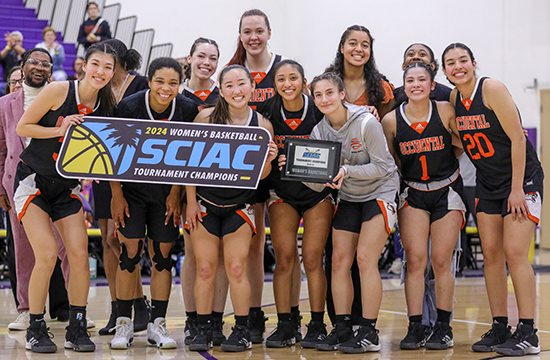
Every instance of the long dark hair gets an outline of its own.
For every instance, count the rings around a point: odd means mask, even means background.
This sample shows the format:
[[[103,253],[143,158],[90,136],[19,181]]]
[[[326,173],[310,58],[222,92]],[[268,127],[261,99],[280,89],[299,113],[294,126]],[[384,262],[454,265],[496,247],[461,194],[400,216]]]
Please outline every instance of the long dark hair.
[[[209,117],[210,123],[215,124],[228,124],[230,120],[229,105],[223,96],[219,96],[213,111]],[[254,81],[249,71],[243,66],[237,64],[228,66],[221,71],[219,77],[220,91],[223,86],[223,78],[229,71],[237,69],[243,71],[247,76],[251,83],[251,85]]]
[[[250,16],[260,16],[264,18],[267,29],[270,31],[271,29],[269,20],[266,14],[262,11],[258,9],[252,9],[243,13],[240,19],[239,24],[239,36],[237,40],[237,48],[233,56],[230,60],[227,65],[232,65],[236,64],[239,65],[244,66],[246,59],[246,51],[240,39],[240,35],[242,24],[244,18]]]
[[[197,48],[200,44],[208,44],[213,45],[216,47],[218,54],[218,59],[220,54],[220,53],[218,44],[214,40],[206,38],[200,37],[199,37],[193,43],[189,53],[189,57],[192,57]],[[191,66],[189,63],[189,65],[185,71],[184,77],[188,80],[191,76]]]
[[[283,105],[283,100],[277,89],[276,89],[272,97],[267,100],[260,105],[259,112],[266,118],[270,119],[280,113],[281,106]],[[276,75],[278,71],[281,67],[285,65],[289,65],[293,67],[300,73],[302,86],[305,78],[305,74],[302,65],[295,61],[290,59],[285,59],[276,64],[274,68],[273,74]],[[300,89],[300,94],[301,94],[303,89]],[[276,88],[276,85],[274,87]]]
[[[112,86],[110,80],[105,87],[100,89],[98,93],[98,98],[100,102],[100,109],[102,116],[111,116],[116,105],[116,100],[112,90]],[[100,52],[109,55],[113,57],[114,66],[116,67],[117,55],[116,51],[111,45],[104,43],[97,43],[92,45],[87,49],[84,61],[87,63],[92,54]]]
[[[366,27],[359,25],[352,25],[345,30],[341,37],[335,58],[332,64],[324,70],[327,72],[331,72],[337,74],[340,78],[344,79],[344,57],[341,51],[343,45],[350,35],[352,31],[359,31],[364,32],[369,36],[371,45],[370,58],[364,66],[364,70],[363,74],[366,82],[368,103],[372,106],[377,107],[384,101],[384,89],[381,81],[388,81],[386,77],[378,71],[375,63],[374,54],[374,46],[373,48],[374,39]]]
[[[117,56],[117,61],[120,63],[121,67],[127,71],[132,71],[137,69],[141,67],[142,58],[138,51],[134,49],[128,49],[126,45],[121,41],[117,39],[110,39],[103,42],[110,45],[116,50]]]
[[[469,54],[472,64],[475,60],[472,50],[466,45],[462,43],[458,42],[456,43],[452,43],[447,46],[444,50],[442,54],[442,58],[441,58],[443,69],[445,69],[445,57],[446,53],[452,49],[459,48],[463,49]],[[447,79],[451,84],[456,85],[451,81],[450,81],[447,76]],[[475,71],[474,74],[475,76]]]

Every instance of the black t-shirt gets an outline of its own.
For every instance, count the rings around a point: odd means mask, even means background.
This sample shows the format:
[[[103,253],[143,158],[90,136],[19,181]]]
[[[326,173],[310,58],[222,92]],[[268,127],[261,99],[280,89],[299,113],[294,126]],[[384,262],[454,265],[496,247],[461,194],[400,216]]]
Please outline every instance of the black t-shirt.
[[[86,49],[94,43],[88,42],[87,37],[90,33],[95,27],[98,22],[101,18],[100,16],[94,20],[88,19],[80,26],[78,37],[78,43],[82,44]],[[95,35],[100,37],[101,41],[107,40],[112,38],[110,28],[108,22],[104,20],[99,26],[97,32],[96,30]]]
[[[124,99],[142,90],[145,90],[149,88],[149,83],[148,78],[144,76],[136,75],[136,76],[129,85],[126,90],[123,96],[123,100]]]
[[[16,51],[12,49],[10,49],[7,54],[5,58],[0,58],[0,64],[2,67],[2,80],[3,82],[7,82],[7,78],[10,70],[14,67],[19,65],[20,61],[20,57]]]

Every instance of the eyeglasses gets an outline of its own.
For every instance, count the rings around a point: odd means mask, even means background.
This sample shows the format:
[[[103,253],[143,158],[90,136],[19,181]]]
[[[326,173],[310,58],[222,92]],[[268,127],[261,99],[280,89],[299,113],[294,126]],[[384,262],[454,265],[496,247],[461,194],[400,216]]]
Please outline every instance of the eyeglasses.
[[[47,70],[51,68],[52,67],[52,63],[47,61],[41,61],[37,59],[31,58],[30,57],[27,61],[30,65],[38,67],[39,66]]]
[[[20,78],[22,79],[15,80],[11,80],[9,81],[9,85],[12,87],[16,86],[18,84],[22,84],[24,82],[24,78]]]

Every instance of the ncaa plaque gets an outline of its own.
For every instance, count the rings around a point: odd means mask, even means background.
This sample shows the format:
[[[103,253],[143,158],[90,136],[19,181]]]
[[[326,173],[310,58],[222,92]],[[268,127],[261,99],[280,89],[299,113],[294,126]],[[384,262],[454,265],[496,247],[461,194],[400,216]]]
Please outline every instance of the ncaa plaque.
[[[284,146],[286,157],[286,163],[283,167],[281,174],[281,180],[289,180],[322,183],[332,182],[334,178],[338,173],[340,165],[341,143],[337,142],[317,140],[292,138],[286,137]]]

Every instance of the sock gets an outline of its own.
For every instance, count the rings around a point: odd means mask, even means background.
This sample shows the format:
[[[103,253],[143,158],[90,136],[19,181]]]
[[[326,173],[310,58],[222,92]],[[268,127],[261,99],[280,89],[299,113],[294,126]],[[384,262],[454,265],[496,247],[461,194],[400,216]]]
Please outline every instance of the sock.
[[[167,312],[168,300],[158,300],[152,299],[151,304],[151,315],[150,322],[154,323],[154,321],[158,318],[165,318]]]
[[[335,324],[342,323],[347,327],[351,327],[351,316],[350,314],[347,314],[343,315],[335,315]]]
[[[197,321],[199,325],[204,325],[211,324],[212,315],[211,313],[209,314],[197,314]]]
[[[133,300],[133,304],[136,311],[138,310],[142,310],[147,309],[147,306],[145,301],[145,297],[141,297]]]
[[[293,314],[298,313],[298,314],[300,313],[299,308],[299,306],[292,306],[291,309],[291,313]]]
[[[217,320],[221,322],[223,319],[223,312],[219,312],[213,311],[212,314],[212,318],[213,320]]]
[[[122,300],[117,298],[116,302],[117,304],[117,309],[118,317],[126,317],[131,318],[132,316],[133,299],[131,300]]]
[[[185,312],[188,319],[192,320],[196,320],[197,318],[197,313],[196,311],[188,312],[187,311]]]
[[[422,322],[422,315],[412,315],[414,316],[409,316],[409,321],[412,323],[418,323]]]
[[[311,320],[315,322],[323,323],[324,321],[324,311],[318,312],[311,311]]]
[[[277,314],[278,320],[279,322],[284,321],[291,321],[292,319],[292,314],[290,313],[279,313]]]
[[[249,311],[250,313],[255,312],[259,312],[261,311],[261,307],[250,307]]]
[[[248,321],[248,315],[243,316],[239,316],[235,315],[235,321],[236,325],[243,326],[245,326],[246,328]]]
[[[44,313],[40,313],[42,314],[30,314],[30,324],[31,328],[34,327],[38,327],[40,326],[40,322],[44,322]]]
[[[519,319],[519,323],[523,323],[525,325],[531,325],[529,326],[534,327],[534,319]]]
[[[451,311],[447,311],[437,308],[437,321],[448,324],[450,321]]]
[[[500,324],[508,325],[508,317],[504,317],[506,316],[502,317],[493,317],[493,322],[502,323]]]
[[[69,326],[85,326],[86,320],[86,307],[84,306],[76,306],[70,305]]]
[[[115,301],[111,301],[111,313],[113,314],[117,314],[117,304],[116,299]]]
[[[365,327],[369,327],[374,329],[376,325],[377,319],[369,319],[362,317],[361,320],[361,326]]]

